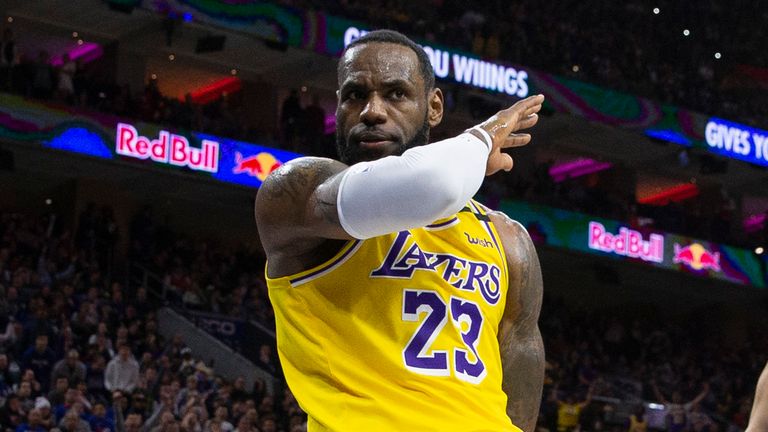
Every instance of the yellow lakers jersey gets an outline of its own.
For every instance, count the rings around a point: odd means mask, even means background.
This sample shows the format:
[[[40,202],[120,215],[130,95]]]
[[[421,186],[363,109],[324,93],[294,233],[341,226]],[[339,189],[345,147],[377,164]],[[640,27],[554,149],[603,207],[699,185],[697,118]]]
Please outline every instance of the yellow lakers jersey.
[[[505,305],[508,280],[506,260],[498,233],[479,204],[471,201],[466,208],[454,216],[425,227],[349,243],[334,257],[324,264],[295,275],[267,280],[276,319],[278,351],[287,381],[296,398],[309,417],[309,431],[387,431],[520,431],[506,416],[506,396],[502,389],[502,373],[497,333]]]

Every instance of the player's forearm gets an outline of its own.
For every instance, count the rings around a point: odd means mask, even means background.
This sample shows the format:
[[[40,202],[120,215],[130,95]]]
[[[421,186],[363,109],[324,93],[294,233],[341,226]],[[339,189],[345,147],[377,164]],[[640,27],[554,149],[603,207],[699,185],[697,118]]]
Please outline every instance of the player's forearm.
[[[456,137],[424,146],[409,149],[400,156],[393,156],[370,162],[364,162],[350,167],[342,178],[338,193],[337,208],[340,222],[345,231],[354,237],[362,239],[427,225],[435,220],[458,212],[477,191],[482,184],[490,145],[468,132]]]
[[[758,381],[749,423],[746,432],[762,432],[768,430],[768,363],[762,373]]]
[[[507,406],[507,414],[514,424],[526,432],[534,431],[536,426],[543,387],[544,377],[545,359],[543,342],[537,326],[529,334],[522,337],[509,337],[501,343],[501,350],[503,373],[503,388],[508,397]]]

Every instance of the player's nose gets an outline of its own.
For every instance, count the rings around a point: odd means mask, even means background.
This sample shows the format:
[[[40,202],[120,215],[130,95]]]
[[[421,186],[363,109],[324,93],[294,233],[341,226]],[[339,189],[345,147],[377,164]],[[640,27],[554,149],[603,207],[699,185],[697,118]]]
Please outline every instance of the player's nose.
[[[368,126],[385,123],[387,120],[386,105],[384,100],[375,92],[371,92],[369,97],[363,109],[360,114],[360,121]]]

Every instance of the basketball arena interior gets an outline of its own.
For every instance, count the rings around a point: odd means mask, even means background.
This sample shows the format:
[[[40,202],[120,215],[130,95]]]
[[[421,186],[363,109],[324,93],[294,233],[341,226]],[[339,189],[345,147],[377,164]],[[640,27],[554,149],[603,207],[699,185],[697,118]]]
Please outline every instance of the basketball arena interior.
[[[236,0],[2,0],[0,12],[0,431],[306,431],[307,417],[285,383],[275,344],[275,324],[264,275],[265,258],[254,219],[254,196],[269,173],[290,160],[307,155],[336,158],[337,61],[345,46],[371,29],[400,30],[425,48],[445,98],[445,119],[431,132],[431,142],[454,136],[522,98],[540,93],[547,98],[529,145],[512,150],[514,170],[487,178],[476,199],[525,225],[536,246],[545,283],[540,325],[546,351],[546,374],[537,431],[629,431],[633,414],[654,431],[744,431],[749,419],[757,380],[768,358],[768,169],[768,55],[765,49],[768,9],[737,2],[599,1],[318,0],[245,1]],[[683,429],[671,429],[669,402],[685,403]],[[587,402],[567,419],[560,412],[563,405]]]

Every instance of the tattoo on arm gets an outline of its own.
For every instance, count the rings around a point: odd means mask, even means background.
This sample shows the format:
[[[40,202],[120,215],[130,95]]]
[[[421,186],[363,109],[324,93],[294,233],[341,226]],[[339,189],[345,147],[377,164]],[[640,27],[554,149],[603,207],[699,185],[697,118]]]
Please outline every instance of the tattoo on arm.
[[[535,431],[543,388],[545,359],[543,342],[538,326],[538,319],[542,301],[543,286],[540,266],[534,246],[521,226],[516,235],[525,241],[513,241],[514,246],[523,250],[518,250],[516,262],[510,270],[510,288],[508,292],[507,308],[517,314],[504,323],[500,332],[500,349],[503,371],[503,389],[508,396],[507,413],[513,423],[526,432]]]
[[[288,199],[294,200],[299,198],[306,193],[307,187],[316,175],[316,167],[309,161],[297,161],[289,167],[284,167],[276,171],[269,177],[270,183],[267,194],[269,199],[277,200]]]
[[[257,193],[255,208],[257,224],[260,228],[260,235],[263,242],[269,243],[270,239],[277,239],[279,243],[295,244],[294,239],[308,239],[328,235],[323,238],[345,238],[339,222],[336,205],[340,175],[347,166],[339,162],[320,158],[300,158],[284,165],[271,173]]]

